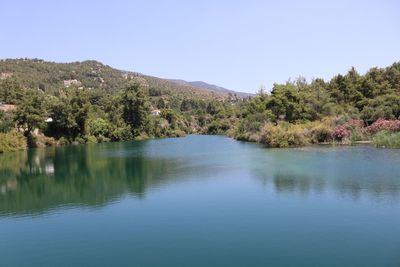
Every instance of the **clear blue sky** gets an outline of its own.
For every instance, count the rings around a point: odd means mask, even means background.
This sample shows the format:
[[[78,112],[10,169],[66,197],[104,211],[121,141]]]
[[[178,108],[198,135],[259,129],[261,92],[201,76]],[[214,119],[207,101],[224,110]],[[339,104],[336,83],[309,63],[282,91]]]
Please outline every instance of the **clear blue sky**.
[[[340,0],[332,1],[243,1],[227,0],[181,1],[177,0],[167,1],[121,1],[117,0],[109,1],[26,1],[14,0],[0,2],[1,12],[0,58],[14,58],[29,57],[61,62],[95,59],[116,68],[167,78],[179,78],[187,80],[201,80],[239,91],[256,92],[262,83],[269,89],[274,82],[282,83],[301,74],[309,79],[315,77],[329,78],[338,73],[344,73],[353,65],[362,73],[372,66],[384,67],[400,60],[400,0],[363,1]]]

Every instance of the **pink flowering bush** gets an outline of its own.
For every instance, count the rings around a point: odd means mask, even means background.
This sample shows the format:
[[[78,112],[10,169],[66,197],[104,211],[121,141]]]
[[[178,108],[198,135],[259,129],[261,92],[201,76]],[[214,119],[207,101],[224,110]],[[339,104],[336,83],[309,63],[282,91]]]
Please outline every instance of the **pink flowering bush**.
[[[379,119],[369,126],[367,127],[367,131],[370,133],[376,133],[381,131],[396,132],[400,131],[400,120],[388,120],[380,118],[381,119]]]
[[[364,121],[360,119],[349,119],[345,121],[343,121],[331,131],[330,138],[336,141],[344,141],[345,139],[351,143],[365,139],[364,138],[364,134],[365,130],[364,125]]]
[[[341,141],[346,138],[350,137],[351,133],[351,131],[347,129],[344,125],[340,125],[335,128],[334,129],[331,134],[332,139],[339,141]]]
[[[360,129],[364,127],[364,121],[360,119],[351,119],[347,121],[344,125],[347,129]]]

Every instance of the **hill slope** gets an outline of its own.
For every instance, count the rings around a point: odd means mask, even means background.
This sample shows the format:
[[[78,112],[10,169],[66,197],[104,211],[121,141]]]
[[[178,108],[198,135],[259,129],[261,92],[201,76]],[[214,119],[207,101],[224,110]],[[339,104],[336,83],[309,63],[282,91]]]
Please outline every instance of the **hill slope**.
[[[222,87],[212,84],[207,83],[202,81],[193,81],[189,82],[184,80],[178,79],[171,79],[170,81],[183,85],[191,86],[196,88],[209,90],[218,93],[229,94],[236,95],[240,97],[246,97],[253,96],[253,94],[243,92],[239,92]]]
[[[91,60],[81,62],[65,63],[61,63],[49,62],[38,59],[6,59],[0,61],[0,79],[12,76],[18,78],[25,87],[34,88],[39,88],[47,92],[53,92],[66,87],[72,86],[96,89],[101,89],[112,93],[123,88],[132,79],[136,77],[142,78],[146,81],[150,88],[155,88],[170,94],[195,95],[207,98],[215,98],[219,99],[228,97],[228,93],[234,91],[226,90],[218,90],[204,86],[198,86],[187,83],[178,82],[146,75],[135,72],[119,70],[103,64],[97,61]]]

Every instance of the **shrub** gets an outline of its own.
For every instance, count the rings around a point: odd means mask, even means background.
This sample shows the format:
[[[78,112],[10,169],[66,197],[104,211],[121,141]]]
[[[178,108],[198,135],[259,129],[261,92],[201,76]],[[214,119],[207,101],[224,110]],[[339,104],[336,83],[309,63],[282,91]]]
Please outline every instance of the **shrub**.
[[[141,133],[141,134],[135,137],[134,140],[144,140],[149,139],[149,136],[145,133]]]
[[[375,147],[386,148],[400,148],[400,133],[393,133],[385,131],[381,131],[374,136],[372,140],[373,144]]]
[[[226,133],[229,129],[230,127],[229,122],[225,120],[221,121],[222,120],[214,120],[209,124],[207,132],[208,134],[219,135]]]
[[[367,131],[370,133],[376,133],[380,131],[396,132],[400,131],[400,120],[386,120],[381,118],[379,119],[369,126],[367,127]]]
[[[75,140],[75,142],[78,144],[85,144],[86,142],[86,140],[82,137],[78,136],[80,137],[76,137]]]
[[[257,143],[261,142],[261,138],[260,134],[256,133],[251,133],[247,136],[247,140],[251,142],[257,142]]]
[[[45,147],[52,146],[56,145],[56,142],[54,138],[45,136],[41,134],[34,136],[33,140],[34,142],[33,147]]]
[[[270,114],[269,116],[268,112],[265,112],[261,114],[250,114],[246,117],[242,119],[240,119],[238,124],[233,133],[234,138],[238,140],[249,141],[260,139],[260,133],[262,128],[269,119]]]
[[[12,152],[21,150],[25,150],[27,147],[27,143],[25,138],[22,133],[14,131],[10,131],[12,132],[4,133],[0,133],[0,153],[8,152]]]
[[[351,133],[349,139],[351,144],[355,144],[358,141],[360,141],[364,139],[364,135],[362,131],[356,129],[356,130],[351,131]]]
[[[320,123],[311,128],[309,133],[311,142],[313,143],[326,142],[331,140],[331,136],[332,128],[328,125]]]
[[[0,111],[0,132],[2,133],[6,133],[12,130],[14,127],[13,115],[10,113],[6,113],[2,111]]]
[[[110,142],[111,140],[112,139],[102,136],[100,136],[96,138],[98,143]]]
[[[112,128],[111,124],[107,121],[101,118],[95,118],[97,119],[90,120],[88,123],[89,133],[91,136],[98,137],[102,136],[105,137],[110,137],[112,132]]]
[[[260,141],[262,143],[269,147],[278,147],[285,148],[283,147],[301,146],[306,145],[308,142],[304,129],[300,126],[296,125],[279,125],[274,126],[273,124],[269,123],[264,126],[262,130]]]
[[[351,136],[351,131],[347,129],[344,125],[339,125],[333,130],[331,134],[331,138],[337,141],[341,141]]]
[[[358,141],[360,141],[364,139],[365,128],[364,127],[364,121],[360,119],[352,119],[348,121],[347,121],[344,126],[350,131],[350,134],[349,139],[351,144],[353,144]]]
[[[347,121],[344,125],[347,129],[351,131],[364,128],[364,121],[360,119],[351,119]]]
[[[62,137],[58,140],[57,144],[58,146],[62,146],[69,145],[70,143],[67,138],[63,137]]]
[[[364,121],[360,119],[355,119],[343,118],[336,121],[337,125],[331,132],[331,139],[333,139],[333,141],[350,141],[350,143],[354,143],[357,141],[363,140],[364,138],[365,130],[364,125]]]
[[[168,131],[167,136],[170,137],[183,137],[187,134],[183,131],[178,129],[176,130],[174,130]]]
[[[285,136],[285,132],[281,127],[275,126],[269,123],[263,127],[261,137],[261,143],[262,143],[269,147],[288,147],[289,145],[286,137]]]
[[[97,138],[95,136],[92,135],[88,136],[87,141],[87,143],[88,143],[92,144],[97,143]]]
[[[132,132],[130,126],[125,126],[123,127],[118,127],[114,129],[111,135],[111,140],[114,141],[125,141],[132,140],[133,138]]]

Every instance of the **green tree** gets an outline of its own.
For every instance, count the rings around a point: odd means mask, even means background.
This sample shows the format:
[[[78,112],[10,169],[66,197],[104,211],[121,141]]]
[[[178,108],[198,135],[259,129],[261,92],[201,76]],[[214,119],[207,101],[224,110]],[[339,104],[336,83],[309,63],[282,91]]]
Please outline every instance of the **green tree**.
[[[300,97],[298,92],[294,84],[288,83],[284,85],[275,84],[272,90],[271,95],[267,103],[267,108],[271,110],[274,115],[276,120],[278,119],[282,119],[287,121],[292,122],[301,118],[301,114]]]
[[[14,78],[9,78],[4,80],[0,80],[0,102],[6,103],[9,104],[16,104],[22,98],[23,90],[19,82]]]
[[[45,107],[45,97],[43,93],[39,91],[35,90],[26,90],[23,95],[21,100],[17,104],[17,108],[15,114],[15,118],[18,125],[24,129],[26,136],[30,134],[35,128],[43,129],[44,124],[47,117],[47,111]]]
[[[3,133],[9,132],[13,127],[14,129],[14,121],[13,114],[8,112],[7,113],[2,111],[0,111],[0,132]]]
[[[141,83],[136,81],[126,87],[122,95],[123,113],[123,118],[126,124],[130,126],[133,136],[137,136],[146,131],[146,127],[148,122],[148,118],[149,102],[145,93],[143,87]]]
[[[49,103],[50,117],[54,120],[49,125],[48,130],[48,134],[52,136],[59,137],[63,136],[72,140],[79,136],[85,135],[86,127],[86,121],[88,118],[90,106],[88,95],[84,90],[74,89],[74,90],[60,93],[59,97],[54,97],[50,98]]]
[[[107,121],[101,118],[97,118],[95,119],[89,120],[88,124],[89,128],[89,135],[94,136],[98,139],[102,137],[109,138],[111,137],[112,133],[112,125]]]

